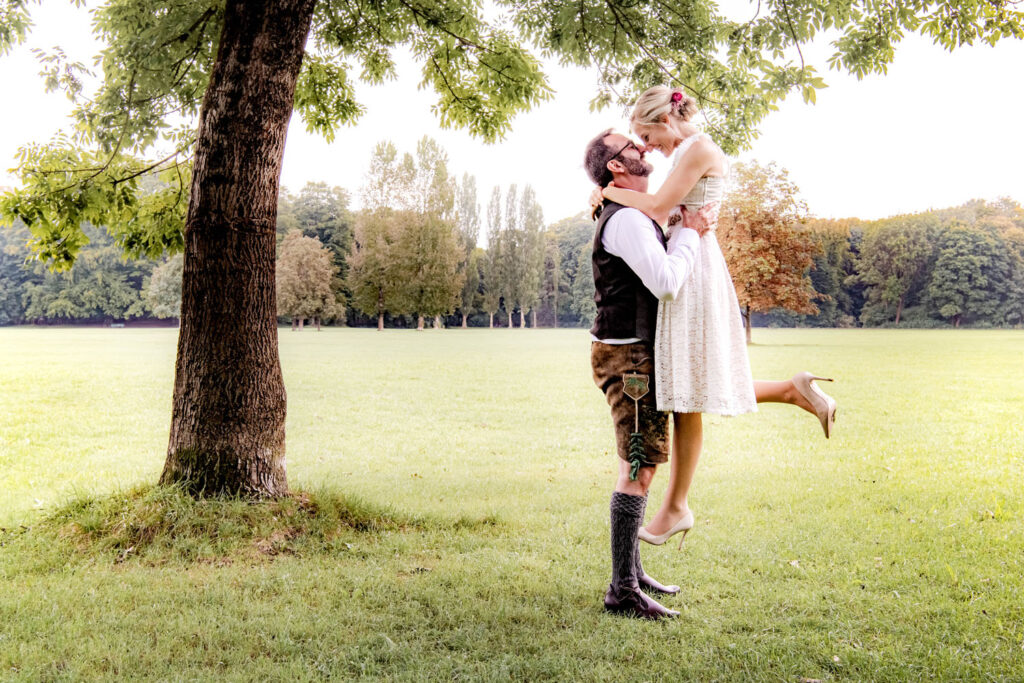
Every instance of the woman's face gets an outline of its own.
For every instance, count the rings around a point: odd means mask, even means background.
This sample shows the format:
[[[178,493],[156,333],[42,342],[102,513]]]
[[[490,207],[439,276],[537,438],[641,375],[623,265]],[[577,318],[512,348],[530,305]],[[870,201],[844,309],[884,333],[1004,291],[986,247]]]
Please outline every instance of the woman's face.
[[[667,123],[655,123],[653,124],[636,124],[633,128],[634,133],[642,140],[645,146],[644,153],[656,150],[668,158],[678,144],[680,137]]]

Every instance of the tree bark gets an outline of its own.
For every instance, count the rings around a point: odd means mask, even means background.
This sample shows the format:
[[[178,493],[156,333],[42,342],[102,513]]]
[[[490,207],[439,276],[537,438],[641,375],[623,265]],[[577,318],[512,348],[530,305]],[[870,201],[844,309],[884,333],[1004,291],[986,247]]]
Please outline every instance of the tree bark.
[[[304,317],[300,317],[298,320],[298,330],[301,331],[304,329],[305,319]]]
[[[383,331],[384,327],[384,299],[383,288],[378,288],[378,323],[377,327],[378,331]]]
[[[218,50],[201,109],[186,225],[181,324],[178,344],[169,446],[161,484],[180,484],[193,495],[229,494],[250,497],[273,497],[286,495],[285,444],[286,395],[279,360],[276,320],[275,267],[276,204],[285,139],[315,0],[278,0],[262,4],[227,0]]]
[[[494,328],[494,313],[492,312],[493,313],[489,313],[489,328],[492,329]]]
[[[898,305],[895,320],[895,324],[898,326],[900,322],[903,306],[904,300],[904,296],[900,296],[898,301]]]
[[[434,329],[442,329],[441,318],[442,317],[438,315],[434,317],[434,320],[433,325]]]
[[[750,306],[748,305],[746,308],[746,312],[744,318],[746,338],[746,344],[750,345],[752,341],[752,323]]]
[[[531,327],[536,329],[537,325],[537,312],[535,307],[531,311]]]
[[[464,312],[463,311],[462,318],[462,322],[461,327],[464,329],[468,328],[468,315]]]
[[[508,327],[511,329],[513,326],[513,314],[510,310],[507,314],[508,316]]]
[[[383,331],[384,327],[384,316],[383,312],[378,313],[377,331]]]
[[[417,331],[423,331],[424,329],[424,317],[421,315],[417,315]]]

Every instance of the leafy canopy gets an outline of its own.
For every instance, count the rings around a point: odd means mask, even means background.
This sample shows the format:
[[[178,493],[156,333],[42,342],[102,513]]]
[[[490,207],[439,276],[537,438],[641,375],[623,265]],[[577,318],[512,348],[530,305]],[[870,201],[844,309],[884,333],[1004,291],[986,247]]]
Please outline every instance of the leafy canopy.
[[[444,127],[460,126],[486,141],[500,140],[509,129],[514,116],[551,96],[538,56],[599,70],[593,108],[629,103],[639,91],[660,82],[681,85],[696,96],[713,134],[728,152],[749,145],[762,118],[794,90],[810,102],[825,83],[813,66],[805,62],[799,45],[825,34],[835,48],[826,65],[857,74],[884,73],[898,43],[908,32],[922,33],[948,49],[968,44],[1024,37],[1024,16],[1010,0],[919,0],[889,4],[865,0],[765,0],[743,20],[728,19],[713,0],[500,0],[487,12],[478,0],[322,0],[317,4],[294,103],[307,128],[332,140],[341,125],[356,123],[365,110],[355,97],[354,82],[382,83],[396,76],[395,51],[407,48],[421,65],[421,86],[437,93],[434,111]],[[0,217],[22,219],[32,232],[34,250],[57,269],[69,268],[86,239],[80,227],[84,221],[105,226],[128,254],[154,256],[180,250],[197,116],[223,27],[221,3],[166,0],[109,0],[93,12],[93,30],[106,45],[94,62],[102,83],[88,99],[83,94],[84,65],[69,62],[60,50],[40,55],[47,89],[62,89],[76,104],[71,131],[44,144],[28,144],[18,155],[20,189],[0,199]],[[30,26],[28,0],[0,0],[0,55],[25,38]],[[157,177],[148,191],[142,178]]]

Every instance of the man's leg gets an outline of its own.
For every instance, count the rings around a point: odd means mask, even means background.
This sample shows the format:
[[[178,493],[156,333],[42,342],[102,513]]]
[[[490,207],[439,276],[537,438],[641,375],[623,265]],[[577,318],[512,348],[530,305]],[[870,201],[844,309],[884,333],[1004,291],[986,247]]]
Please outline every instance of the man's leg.
[[[619,459],[619,473],[610,506],[611,530],[612,581],[605,598],[606,610],[652,619],[679,614],[664,608],[641,592],[636,565],[637,533],[642,522],[647,493],[657,463],[668,461],[667,432],[668,416],[655,410],[653,393],[649,391],[637,403],[624,392],[624,374],[629,373],[647,377],[653,382],[653,351],[646,344],[612,345],[594,342],[591,347],[591,358],[595,384],[602,390],[611,409],[616,439],[616,448]],[[636,481],[629,478],[632,433],[640,431],[643,442],[645,466],[639,468]]]
[[[647,592],[656,592],[666,594],[674,594],[679,593],[681,589],[678,585],[664,585],[646,573],[641,562],[640,551],[641,543],[637,543],[634,552],[634,560],[635,572],[641,589]],[[644,518],[646,509],[647,499],[645,496],[643,510],[641,514],[641,523]]]
[[[605,598],[605,606],[607,610],[638,617],[652,619],[678,616],[678,612],[667,609],[641,592],[637,570],[638,539],[637,533],[642,523],[647,494],[656,467],[641,467],[635,481],[629,479],[630,463],[620,459],[619,476],[612,496],[610,508],[611,526],[612,581]]]

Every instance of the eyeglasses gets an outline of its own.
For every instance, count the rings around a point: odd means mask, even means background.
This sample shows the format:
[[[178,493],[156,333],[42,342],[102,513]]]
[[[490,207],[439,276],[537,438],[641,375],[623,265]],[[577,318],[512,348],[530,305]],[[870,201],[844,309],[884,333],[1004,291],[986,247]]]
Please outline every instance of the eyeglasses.
[[[609,161],[613,160],[618,157],[627,149],[632,147],[635,150],[642,156],[643,154],[639,148],[634,142],[630,140],[613,155],[607,160]]]

